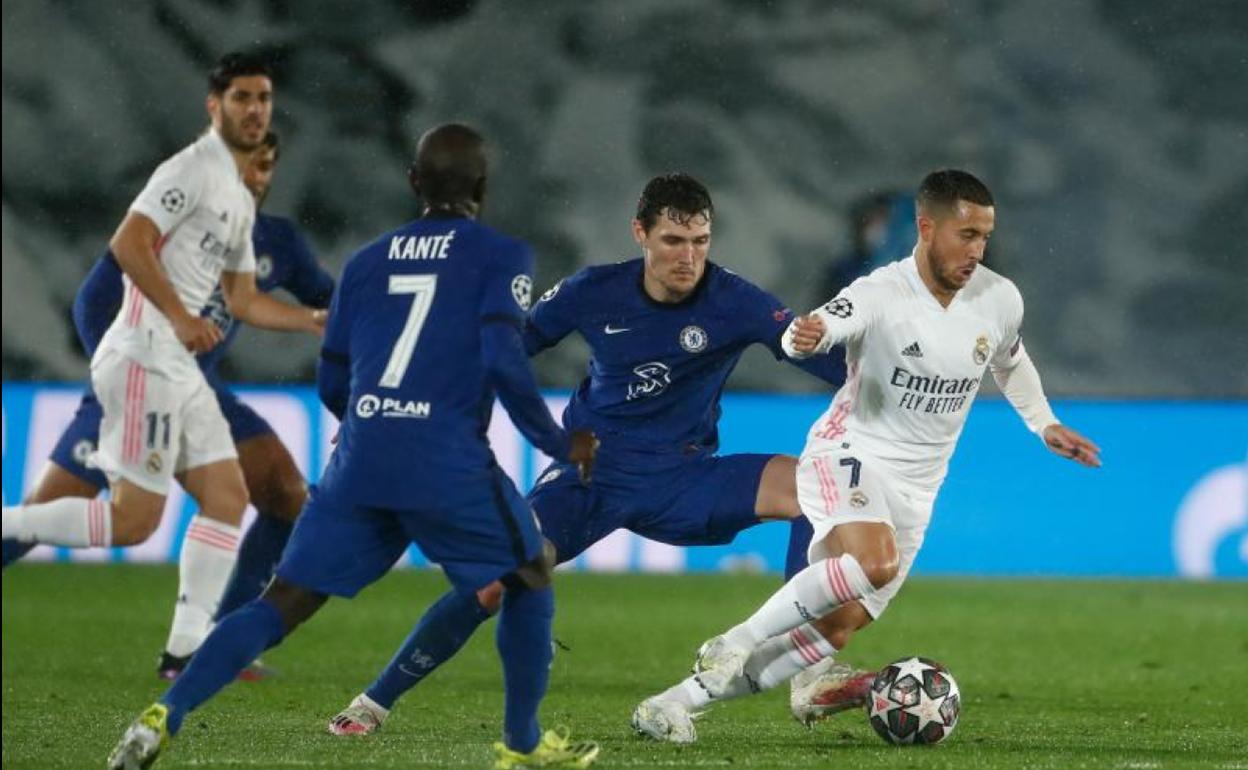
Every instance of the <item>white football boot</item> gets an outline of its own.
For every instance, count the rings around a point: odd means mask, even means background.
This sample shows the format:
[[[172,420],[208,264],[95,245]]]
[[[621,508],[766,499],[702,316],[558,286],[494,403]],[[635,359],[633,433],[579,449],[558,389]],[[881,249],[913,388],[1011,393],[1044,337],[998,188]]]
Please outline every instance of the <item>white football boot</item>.
[[[815,722],[842,711],[863,706],[866,702],[876,673],[860,670],[831,658],[826,658],[818,663],[800,672],[791,679],[790,707],[793,717],[808,728]]]
[[[679,744],[693,744],[696,740],[696,732],[692,721],[698,714],[689,712],[682,704],[675,701],[662,699],[657,695],[645,700],[634,709],[631,721],[632,726],[638,733],[654,739]]]
[[[337,736],[368,735],[378,731],[388,715],[389,711],[374,702],[365,695],[361,694],[355,697],[348,706],[332,718],[327,725],[328,732]]]
[[[693,669],[696,679],[712,698],[722,698],[732,680],[743,675],[744,666],[752,652],[749,648],[737,646],[721,635],[708,640],[699,649]]]

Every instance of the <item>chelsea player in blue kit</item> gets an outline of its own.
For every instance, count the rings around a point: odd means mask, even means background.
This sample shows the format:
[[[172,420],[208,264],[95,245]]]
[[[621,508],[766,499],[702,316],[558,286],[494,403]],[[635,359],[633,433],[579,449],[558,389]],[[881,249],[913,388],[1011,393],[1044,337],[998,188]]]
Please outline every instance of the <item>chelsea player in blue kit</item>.
[[[318,375],[320,398],[341,421],[338,443],[320,483],[314,487],[273,580],[261,596],[221,620],[173,686],[131,725],[109,759],[112,768],[148,767],[190,713],[220,690],[252,659],[281,640],[333,595],[349,597],[385,574],[412,542],[443,569],[457,594],[471,597],[497,580],[505,587],[497,635],[505,682],[504,735],[495,746],[497,768],[538,765],[584,767],[598,755],[597,744],[570,742],[564,732],[539,730],[537,713],[548,679],[554,606],[550,577],[553,564],[530,507],[496,463],[485,436],[495,391],[525,436],[549,455],[570,463],[587,476],[596,443],[589,431],[567,432],[555,423],[541,398],[526,357],[521,331],[531,292],[532,253],[527,246],[474,221],[485,192],[486,163],[482,137],[470,128],[448,123],[422,136],[410,181],[427,206],[422,217],[366,245],[347,263],[331,306]]]
[[[268,580],[289,537],[293,522],[307,497],[306,483],[292,458],[267,421],[238,398],[215,371],[240,328],[229,312],[219,286],[201,314],[218,325],[224,340],[197,360],[216,396],[236,445],[250,498],[260,514],[241,542],[238,562],[222,597],[218,618],[255,597]],[[251,237],[257,258],[256,287],[263,292],[284,288],[306,307],[327,308],[334,286],[333,278],[318,264],[307,243],[290,220],[258,213]],[[98,443],[102,411],[93,391],[88,388],[74,417],[54,447],[46,467],[26,502],[39,502],[66,497],[94,497],[109,486],[105,474],[85,462]],[[76,295],[72,311],[75,326],[86,353],[91,356],[117,312],[123,297],[122,271],[111,252],[106,252],[94,265]],[[259,209],[268,193],[280,153],[278,135],[268,132],[242,177]],[[161,678],[172,679],[184,668],[190,656],[177,656],[165,651],[157,667]],[[3,559],[5,567],[28,552],[35,544],[5,540]],[[263,667],[248,668],[245,679],[263,675]]]
[[[717,455],[720,393],[745,348],[761,343],[782,361],[781,336],[793,316],[778,299],[736,274],[708,261],[714,207],[706,187],[688,175],[672,174],[651,179],[642,193],[631,231],[644,257],[585,269],[549,289],[538,301],[525,326],[525,344],[531,356],[578,331],[593,349],[587,377],[575,391],[562,419],[568,430],[592,430],[601,442],[593,482],[586,485],[566,463],[556,462],[544,471],[529,496],[545,536],[554,544],[559,562],[566,562],[620,527],[660,542],[684,546],[728,543],[742,530],[766,520],[793,519],[790,574],[806,566],[805,553],[811,530],[796,501],[795,457],[769,454]],[[447,594],[417,627],[377,680],[329,722],[329,732],[341,735],[370,733],[381,725],[396,699],[454,654],[494,607],[469,596]],[[842,362],[828,355],[817,363],[789,362],[838,387],[845,377]]]

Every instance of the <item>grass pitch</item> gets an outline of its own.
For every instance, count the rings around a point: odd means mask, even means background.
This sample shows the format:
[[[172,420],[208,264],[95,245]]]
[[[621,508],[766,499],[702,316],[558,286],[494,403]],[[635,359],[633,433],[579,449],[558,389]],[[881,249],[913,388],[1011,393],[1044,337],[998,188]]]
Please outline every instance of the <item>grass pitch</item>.
[[[873,668],[905,655],[924,654],[949,666],[964,696],[961,722],[948,742],[933,748],[894,748],[881,743],[859,711],[844,713],[807,731],[788,716],[786,689],[722,705],[698,721],[699,743],[688,748],[657,744],[633,736],[627,722],[636,702],[684,676],[698,643],[750,612],[778,583],[768,576],[612,576],[560,573],[557,584],[556,636],[570,649],[557,654],[542,715],[547,726],[563,724],[603,745],[599,767],[900,768],[1211,768],[1248,770],[1248,585],[1235,583],[913,580],[881,621],[860,634],[842,659]],[[501,676],[488,623],[458,657],[401,701],[380,735],[345,740],[327,735],[324,722],[367,684],[445,583],[436,572],[399,572],[352,601],[335,601],[266,659],[281,676],[259,684],[236,683],[191,717],[158,768],[375,768],[488,767],[501,722]],[[3,573],[3,767],[8,768],[99,768],[127,723],[162,691],[153,669],[165,636],[176,584],[175,568],[125,565],[19,565]]]

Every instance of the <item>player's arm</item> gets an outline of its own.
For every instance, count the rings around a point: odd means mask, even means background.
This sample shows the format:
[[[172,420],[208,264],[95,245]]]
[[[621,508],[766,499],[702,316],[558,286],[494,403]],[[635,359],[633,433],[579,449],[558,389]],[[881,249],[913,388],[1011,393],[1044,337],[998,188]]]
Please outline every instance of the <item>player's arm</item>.
[[[583,479],[587,479],[598,443],[591,434],[583,432],[569,434],[553,418],[539,390],[528,359],[530,353],[526,341],[526,311],[530,308],[527,287],[531,285],[533,255],[526,245],[512,244],[497,255],[494,271],[485,285],[480,313],[481,324],[480,339],[483,361],[489,381],[515,425],[534,446],[553,458],[578,465]],[[549,292],[538,302],[539,306],[548,302],[558,294],[557,288],[553,294]]]
[[[577,298],[583,274],[579,273],[557,283],[541,295],[526,319],[523,330],[525,350],[532,356],[559,343],[562,339],[576,329],[576,320],[578,316]]]
[[[818,354],[827,354],[834,345],[846,342],[862,334],[872,321],[876,307],[883,302],[882,291],[865,286],[860,281],[853,284],[824,305],[803,316],[796,317],[786,331],[781,342],[784,353],[791,358],[799,360]]]
[[[111,252],[106,252],[93,266],[76,292],[72,308],[73,322],[80,341],[88,357],[92,357],[103,336],[114,319],[122,303],[124,290],[123,273]]]
[[[537,448],[556,460],[567,461],[571,447],[570,435],[555,422],[541,394],[531,368],[524,342],[517,324],[502,318],[494,318],[483,323],[480,334],[482,354],[490,382],[516,427]]]
[[[999,388],[1030,430],[1040,436],[1050,451],[1089,467],[1100,467],[1099,447],[1077,432],[1061,424],[1054,413],[1044,393],[1039,373],[1023,345],[1017,330],[1021,324],[1022,310],[1021,298],[1017,298],[1017,314],[1007,334],[1014,339],[1013,344],[999,351],[989,363],[989,368]]]
[[[157,245],[162,236],[158,224],[146,214],[131,208],[110,241],[110,248],[121,268],[139,289],[147,300],[153,303],[170,322],[178,339],[193,353],[207,352],[222,340],[222,334],[219,328],[209,320],[191,315],[186,309],[168,278],[160,267],[157,257]]]
[[[755,340],[765,345],[777,359],[786,361],[816,377],[838,387],[844,383],[846,370],[843,356],[815,356],[801,359],[789,357],[784,349],[783,342],[793,313],[772,294],[743,281],[744,307],[750,307],[755,327]]]
[[[344,270],[342,281],[332,296],[329,314],[317,367],[317,378],[318,394],[323,404],[340,422],[343,418],[350,398],[350,340],[349,327],[351,320],[347,287],[349,265]]]
[[[259,291],[256,285],[254,271],[241,272],[223,271],[221,275],[221,285],[228,310],[236,318],[246,323],[262,328],[281,331],[305,331],[320,334],[325,326],[326,311],[287,303]]]

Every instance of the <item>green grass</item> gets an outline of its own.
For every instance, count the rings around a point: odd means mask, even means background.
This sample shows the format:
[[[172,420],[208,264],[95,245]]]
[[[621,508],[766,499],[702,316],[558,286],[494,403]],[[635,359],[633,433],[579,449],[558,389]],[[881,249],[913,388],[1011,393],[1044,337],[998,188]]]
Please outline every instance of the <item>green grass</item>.
[[[1248,768],[1248,587],[1241,583],[914,580],[883,619],[860,635],[844,659],[871,667],[916,652],[944,662],[957,677],[964,697],[962,720],[949,742],[935,748],[893,748],[881,743],[858,711],[840,715],[808,731],[788,717],[786,689],[719,706],[699,722],[699,743],[689,748],[655,744],[632,736],[627,723],[637,701],[684,676],[697,643],[745,615],[776,586],[776,578],[761,576],[611,576],[560,574],[555,635],[571,649],[556,657],[543,715],[546,725],[566,724],[603,745],[600,767],[955,768]],[[267,683],[234,685],[192,716],[159,767],[348,768],[486,767],[502,720],[500,671],[489,626],[453,661],[400,703],[383,732],[371,738],[343,740],[325,734],[324,722],[368,682],[444,584],[434,572],[394,573],[353,602],[335,601],[265,660],[282,674]],[[20,565],[3,576],[3,767],[8,768],[99,768],[126,724],[163,689],[154,676],[154,660],[163,642],[177,576],[173,568],[111,565]]]

